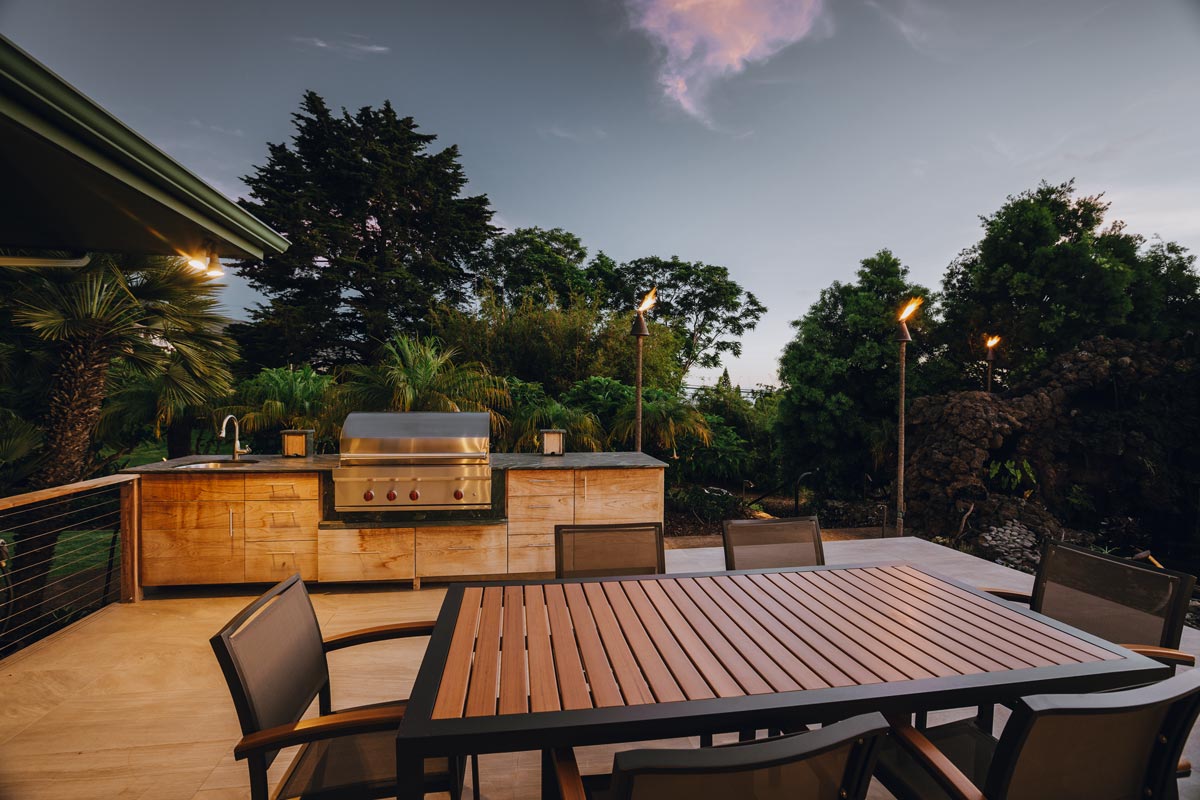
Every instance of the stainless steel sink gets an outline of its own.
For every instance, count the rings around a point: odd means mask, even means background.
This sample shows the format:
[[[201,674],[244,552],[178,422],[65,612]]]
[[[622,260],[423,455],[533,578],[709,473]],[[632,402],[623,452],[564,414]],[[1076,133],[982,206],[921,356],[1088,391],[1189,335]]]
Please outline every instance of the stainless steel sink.
[[[228,460],[208,461],[175,466],[174,469],[181,470],[222,469],[236,468],[245,465],[258,463],[258,460],[248,459],[241,459],[237,461]]]

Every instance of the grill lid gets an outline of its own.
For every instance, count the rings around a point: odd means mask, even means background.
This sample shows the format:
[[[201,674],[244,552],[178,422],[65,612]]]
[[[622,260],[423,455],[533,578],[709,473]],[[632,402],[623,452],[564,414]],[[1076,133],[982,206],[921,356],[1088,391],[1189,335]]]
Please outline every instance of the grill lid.
[[[472,463],[487,462],[490,443],[490,417],[489,413],[455,412],[445,413],[431,412],[368,413],[356,412],[348,415],[343,426],[340,441],[340,459],[343,464]]]

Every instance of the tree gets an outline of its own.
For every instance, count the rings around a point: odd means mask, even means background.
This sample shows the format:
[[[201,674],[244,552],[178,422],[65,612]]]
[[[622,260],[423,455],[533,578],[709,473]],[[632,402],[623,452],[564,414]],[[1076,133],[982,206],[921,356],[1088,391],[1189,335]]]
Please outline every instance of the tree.
[[[518,305],[527,295],[536,303],[557,303],[560,307],[569,308],[575,300],[590,294],[590,285],[583,267],[587,252],[577,236],[559,228],[549,230],[533,227],[519,229],[497,236],[483,253],[478,269],[479,277],[493,288],[498,298],[508,305]]]
[[[336,447],[344,412],[338,397],[338,389],[334,376],[316,372],[311,366],[305,365],[299,369],[287,367],[265,369],[238,387],[238,404],[234,411],[241,415],[242,429],[248,434],[274,433],[284,429],[312,429],[318,442]]]
[[[511,379],[508,382],[512,400],[511,422],[506,432],[505,443],[508,449],[514,452],[537,449],[540,444],[540,430],[545,429],[561,429],[565,431],[567,451],[600,451],[604,442],[604,432],[596,416],[585,410],[568,406],[547,396],[540,384]]]
[[[435,136],[421,133],[411,117],[399,117],[390,103],[335,115],[316,92],[308,91],[293,119],[296,132],[290,144],[269,144],[267,163],[245,178],[251,197],[242,204],[291,240],[287,252],[237,264],[236,270],[269,299],[251,312],[253,323],[234,328],[249,361],[262,367],[304,362],[319,366],[367,360],[377,347],[398,332],[416,333],[433,302],[461,305],[474,282],[468,267],[494,232],[487,196],[461,196],[467,181],[455,146],[432,152]]]
[[[880,486],[890,474],[883,469],[894,457],[898,393],[897,378],[896,311],[910,296],[929,297],[929,290],[908,281],[908,269],[887,249],[862,261],[854,283],[834,282],[801,319],[792,323],[797,336],[786,345],[780,364],[780,377],[784,384],[778,410],[776,433],[785,478],[794,478],[807,471],[821,470],[819,483],[833,493],[862,486],[865,475]],[[908,398],[919,396],[942,378],[937,363],[928,359],[931,350],[925,330],[927,319],[923,314],[908,323],[915,340],[909,345]]]
[[[1121,221],[1102,227],[1109,205],[1099,196],[1076,196],[1073,181],[1054,186],[1044,182],[1036,189],[1009,198],[995,214],[983,217],[984,235],[979,243],[964,251],[950,266],[943,281],[944,324],[941,333],[951,359],[961,362],[983,359],[983,333],[1002,334],[1003,354],[1017,375],[1030,375],[1044,366],[1055,355],[1094,335],[1119,333],[1134,310],[1135,295],[1129,291],[1141,277],[1141,288],[1152,291],[1153,270],[1139,263],[1140,237],[1126,232]]]
[[[694,438],[704,445],[709,445],[712,435],[708,423],[703,414],[673,393],[650,389],[643,392],[643,439],[647,449],[662,456],[676,458],[679,445],[686,436]],[[614,439],[631,444],[635,438],[636,424],[635,403],[629,402],[618,411],[612,433]]]
[[[657,257],[640,258],[621,265],[608,280],[609,301],[615,310],[632,311],[640,301],[642,293],[657,286],[657,305],[652,314],[681,335],[680,365],[685,375],[694,366],[706,368],[719,366],[723,355],[740,356],[742,348],[738,338],[755,327],[766,309],[753,294],[745,290],[731,278],[727,268],[698,262],[685,262],[674,256],[668,260]],[[603,281],[603,265],[597,263],[594,274]]]
[[[485,367],[476,363],[455,364],[455,348],[442,348],[439,342],[433,338],[420,339],[399,335],[384,344],[375,365],[350,365],[345,368],[344,401],[349,409],[365,411],[433,411],[437,412],[486,411],[491,412],[494,425],[499,426],[504,422],[495,411],[509,406],[510,398],[503,379],[491,375]]]

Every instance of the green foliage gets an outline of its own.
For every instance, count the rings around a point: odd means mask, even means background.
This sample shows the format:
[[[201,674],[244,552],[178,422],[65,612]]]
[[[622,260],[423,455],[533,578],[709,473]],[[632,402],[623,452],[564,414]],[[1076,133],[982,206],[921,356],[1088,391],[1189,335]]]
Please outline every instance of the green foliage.
[[[433,152],[434,136],[421,133],[411,117],[399,117],[389,103],[335,115],[317,93],[305,93],[299,112],[293,115],[295,134],[290,144],[270,144],[267,162],[245,178],[252,197],[242,205],[290,239],[288,251],[259,261],[242,261],[236,270],[269,299],[252,312],[253,324],[233,327],[249,362],[261,366],[309,363],[318,367],[369,360],[375,349],[398,333],[416,333],[433,303],[462,306],[473,283],[468,267],[495,231],[490,224],[492,212],[486,195],[461,196],[467,182],[456,146]]]
[[[514,306],[528,298],[540,304],[554,303],[564,308],[570,307],[575,299],[585,297],[592,287],[586,276],[583,264],[587,253],[578,237],[559,228],[548,230],[535,227],[520,229],[495,237],[477,262],[479,277],[507,305]]]
[[[270,432],[275,433],[285,429],[313,429],[317,441],[322,443],[320,449],[335,448],[345,412],[341,404],[337,385],[333,376],[319,373],[310,366],[306,365],[298,369],[290,367],[267,368],[238,386],[237,406],[229,410],[239,413],[243,430],[251,434]]]
[[[508,385],[512,400],[511,422],[507,427],[502,443],[504,449],[516,452],[538,450],[541,446],[540,429],[561,429],[565,431],[567,452],[600,451],[605,443],[604,431],[595,415],[587,411],[566,405],[547,396],[540,384],[526,382],[509,378]]]
[[[642,416],[643,450],[661,457],[674,459],[678,458],[678,447],[683,440],[692,437],[705,447],[711,443],[712,433],[704,416],[694,407],[688,404],[677,395],[659,390],[648,389],[643,392]],[[636,404],[631,401],[618,410],[611,432],[612,439],[631,447],[636,437]]]
[[[784,348],[779,375],[784,384],[775,427],[785,480],[809,470],[820,470],[814,483],[834,493],[861,485],[865,474],[881,486],[890,475],[894,458],[898,394],[897,311],[910,296],[929,297],[929,290],[908,281],[908,270],[890,251],[884,250],[862,261],[855,283],[834,282],[801,319],[793,323],[798,335]],[[927,364],[926,318],[919,313],[909,324],[914,341],[908,345],[908,398],[925,394],[943,379],[935,364]]]
[[[575,383],[562,397],[562,402],[569,406],[576,407],[591,413],[597,418],[604,429],[611,430],[615,423],[619,412],[634,401],[634,387],[612,378],[600,376],[591,376]]]
[[[705,413],[703,417],[709,432],[707,442],[697,435],[681,435],[678,447],[680,469],[683,479],[700,483],[733,483],[745,477],[750,461],[750,452],[746,441],[718,415]]]
[[[675,486],[667,490],[666,499],[667,507],[672,511],[682,513],[692,513],[700,522],[711,523],[738,517],[741,510],[741,502],[738,497],[723,489],[694,485]]]
[[[1027,497],[1031,495],[1036,488],[1038,483],[1036,474],[1032,467],[1027,459],[1016,461],[1012,459],[990,461],[987,467],[988,479],[996,486],[1009,493],[1020,493]]]

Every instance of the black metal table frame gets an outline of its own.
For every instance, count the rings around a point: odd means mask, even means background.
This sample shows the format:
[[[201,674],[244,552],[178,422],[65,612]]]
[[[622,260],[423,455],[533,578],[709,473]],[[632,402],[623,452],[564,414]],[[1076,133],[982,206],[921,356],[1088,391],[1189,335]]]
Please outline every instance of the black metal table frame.
[[[1022,696],[1054,692],[1083,693],[1129,687],[1168,678],[1172,672],[1167,666],[1022,607],[1010,604],[968,585],[902,560],[796,568],[684,573],[637,577],[641,581],[712,576],[837,570],[861,568],[907,566],[1108,651],[1122,655],[1123,659],[861,685],[664,703],[431,720],[464,590],[471,586],[522,586],[631,580],[631,576],[556,580],[531,580],[452,584],[448,589],[397,735],[397,798],[421,798],[423,762],[428,757],[507,752],[542,751],[554,747],[613,744],[831,721],[869,712],[910,713],[1010,702]]]

